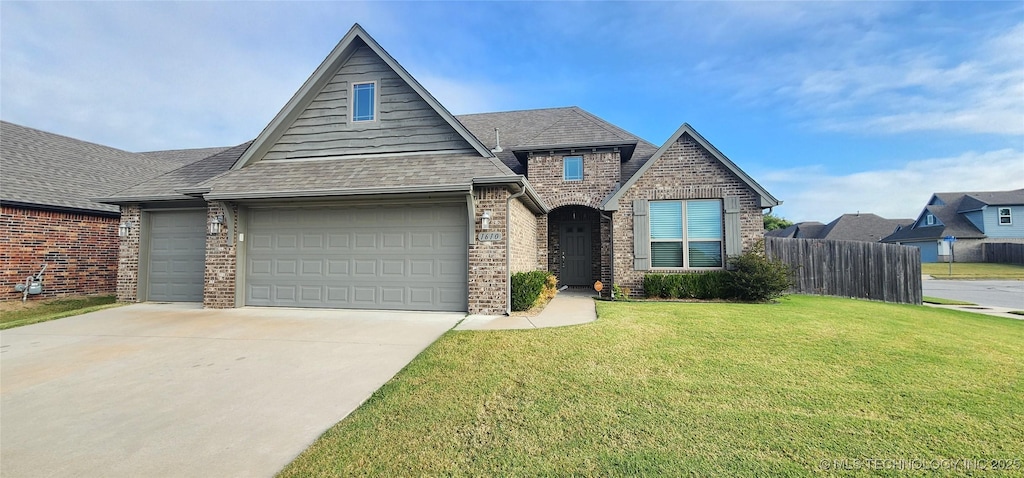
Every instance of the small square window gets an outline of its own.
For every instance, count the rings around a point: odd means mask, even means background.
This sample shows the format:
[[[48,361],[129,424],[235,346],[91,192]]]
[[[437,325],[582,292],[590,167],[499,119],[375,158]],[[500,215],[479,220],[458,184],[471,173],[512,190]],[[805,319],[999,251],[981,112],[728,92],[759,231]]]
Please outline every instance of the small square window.
[[[375,114],[376,99],[375,92],[375,83],[369,82],[367,83],[358,83],[353,85],[352,90],[352,121],[356,122],[363,121],[373,121],[376,119]]]
[[[563,179],[566,181],[579,181],[583,180],[583,157],[578,156],[563,157]]]
[[[1003,207],[998,209],[999,223],[1001,225],[1012,225],[1012,219],[1011,208],[1007,207]]]

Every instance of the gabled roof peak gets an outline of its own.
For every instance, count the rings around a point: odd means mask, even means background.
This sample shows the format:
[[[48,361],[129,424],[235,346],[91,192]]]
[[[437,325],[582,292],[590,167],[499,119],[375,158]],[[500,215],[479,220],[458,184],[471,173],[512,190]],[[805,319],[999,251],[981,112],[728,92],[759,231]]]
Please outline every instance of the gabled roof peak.
[[[324,89],[355,52],[365,46],[388,68],[437,114],[466,144],[479,155],[485,157],[493,157],[492,153],[442,105],[363,29],[357,22],[351,28],[323,61],[255,140],[232,168],[239,169],[256,161],[260,161],[274,146],[295,122],[311,103]]]

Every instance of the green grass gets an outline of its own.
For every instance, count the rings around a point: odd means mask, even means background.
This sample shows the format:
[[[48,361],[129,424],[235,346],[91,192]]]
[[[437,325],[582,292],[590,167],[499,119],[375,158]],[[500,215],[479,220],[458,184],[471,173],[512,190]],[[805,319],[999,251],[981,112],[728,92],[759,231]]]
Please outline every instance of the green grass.
[[[117,306],[115,296],[90,296],[62,299],[54,299],[21,305],[20,301],[17,303],[5,304],[5,309],[0,314],[0,330],[62,318]]]
[[[950,267],[948,263],[922,263],[922,273],[938,279],[971,279],[978,280],[982,279],[1003,280],[1024,280],[1024,265],[985,263],[961,263],[953,262],[952,267],[952,275],[950,275]]]
[[[970,458],[975,459],[1024,459],[1024,322],[942,309],[822,297],[792,296],[776,304],[638,303],[598,302],[599,321],[582,326],[533,330],[447,333],[342,422],[332,428],[280,473],[286,477],[367,475],[382,476],[606,476],[805,476],[819,473],[821,460]],[[851,474],[905,475],[907,471],[862,469]]]
[[[973,303],[951,299],[940,298],[925,296],[923,296],[922,300],[924,303],[940,305],[978,305]]]

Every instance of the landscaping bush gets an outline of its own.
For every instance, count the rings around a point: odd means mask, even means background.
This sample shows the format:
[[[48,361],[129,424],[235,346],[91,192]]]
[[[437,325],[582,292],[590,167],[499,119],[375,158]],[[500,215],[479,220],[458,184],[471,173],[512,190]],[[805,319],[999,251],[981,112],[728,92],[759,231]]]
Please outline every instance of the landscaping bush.
[[[513,273],[511,277],[512,305],[512,311],[524,311],[530,309],[537,301],[545,291],[546,286],[549,282],[549,278],[553,275],[547,271],[532,271],[528,272]],[[548,288],[550,290],[554,290],[558,280],[554,280]],[[554,296],[553,291],[549,295]]]
[[[757,302],[766,302],[781,296],[792,286],[792,271],[790,267],[780,262],[769,260],[765,253],[763,240],[748,252],[741,255],[729,258],[729,264],[732,269],[728,275],[727,282],[731,295],[738,300]]]
[[[709,271],[678,274],[646,274],[643,283],[645,295],[651,298],[680,299],[724,299],[729,298],[730,294],[727,278],[729,273],[724,271]]]
[[[728,277],[729,273],[725,271],[710,271],[699,273],[687,274],[688,280],[686,291],[689,297],[703,300],[714,299],[728,299],[730,295],[728,284]]]

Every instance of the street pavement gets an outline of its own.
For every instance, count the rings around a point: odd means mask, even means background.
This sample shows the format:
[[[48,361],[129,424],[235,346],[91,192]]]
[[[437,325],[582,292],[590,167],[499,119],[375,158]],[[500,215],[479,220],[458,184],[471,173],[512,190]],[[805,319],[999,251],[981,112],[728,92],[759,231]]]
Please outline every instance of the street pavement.
[[[985,306],[1002,307],[1018,310],[1024,310],[1024,281],[970,280],[948,280],[930,279],[922,281],[923,295],[933,297],[963,301]]]

